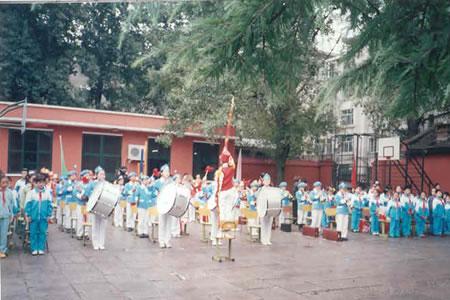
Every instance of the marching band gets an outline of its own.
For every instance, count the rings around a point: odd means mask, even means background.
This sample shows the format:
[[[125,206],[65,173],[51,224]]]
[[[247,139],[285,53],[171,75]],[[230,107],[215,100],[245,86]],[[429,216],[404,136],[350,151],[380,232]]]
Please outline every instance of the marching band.
[[[324,189],[321,182],[314,182],[312,190],[308,191],[308,184],[304,181],[297,182],[294,197],[287,189],[287,183],[283,182],[277,187],[273,187],[270,175],[266,172],[259,181],[237,181],[234,174],[235,167],[233,158],[226,149],[220,157],[220,165],[214,175],[214,180],[208,181],[205,175],[202,179],[199,174],[195,180],[190,175],[171,174],[168,165],[164,165],[150,176],[139,176],[132,171],[126,178],[120,175],[114,183],[117,190],[117,199],[110,208],[114,226],[122,227],[125,218],[127,231],[135,231],[140,238],[149,238],[149,227],[158,224],[158,240],[160,248],[171,248],[171,238],[180,237],[180,233],[186,233],[186,225],[199,219],[197,210],[207,208],[210,212],[207,220],[211,225],[210,241],[213,246],[221,245],[223,237],[222,226],[225,221],[249,225],[247,232],[252,236],[259,233],[251,230],[260,229],[259,241],[263,245],[272,245],[272,231],[279,225],[297,223],[300,232],[303,228],[312,227],[321,232],[332,228],[339,233],[339,240],[348,240],[348,229],[356,233],[369,232],[376,237],[384,233],[390,237],[425,237],[427,233],[438,236],[450,235],[450,195],[437,189],[429,197],[423,192],[418,195],[413,194],[410,186],[396,187],[395,192],[388,186],[382,192],[378,182],[365,192],[360,186],[353,188],[345,183],[339,184],[337,193],[333,188]],[[104,250],[108,216],[97,214],[86,207],[96,188],[106,181],[104,168],[98,166],[94,171],[84,170],[77,176],[75,169],[60,177],[46,170],[37,173],[25,171],[25,175],[12,187],[9,179],[3,174],[0,180],[0,258],[6,257],[12,226],[18,235],[27,240],[32,255],[45,255],[48,225],[53,219],[67,232],[74,233],[78,239],[91,238],[93,250]],[[158,202],[175,201],[168,206],[179,207],[178,213],[160,211],[157,216],[148,212],[160,208]],[[292,218],[292,205],[296,201],[297,219]],[[256,218],[246,218],[245,210],[258,214]],[[92,232],[81,226],[87,223],[92,223]],[[176,191],[168,190],[175,185]],[[206,174],[213,168],[207,167]]]

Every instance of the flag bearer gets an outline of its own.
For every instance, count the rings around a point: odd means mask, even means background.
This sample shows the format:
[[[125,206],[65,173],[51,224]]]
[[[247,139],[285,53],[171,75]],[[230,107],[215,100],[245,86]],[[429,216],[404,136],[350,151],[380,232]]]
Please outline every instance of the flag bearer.
[[[351,194],[348,192],[346,183],[339,183],[339,189],[338,194],[337,192],[335,196],[336,206],[336,231],[340,232],[342,241],[347,241],[348,231],[349,205],[351,202]]]
[[[322,184],[318,181],[313,184],[313,189],[314,190],[309,193],[309,199],[311,203],[312,201],[312,220],[311,227],[318,228],[320,228],[322,215],[323,205],[324,200],[325,202],[326,196],[322,190]]]
[[[271,237],[272,229],[273,217],[269,216],[263,216],[265,217],[260,217],[261,229],[261,244],[266,245],[271,245]],[[263,187],[269,187],[271,183],[271,179],[270,175],[266,173],[263,178]]]
[[[59,179],[59,181],[56,186],[56,193],[57,209],[56,216],[57,220],[57,224],[63,225],[62,224],[62,218],[63,212],[62,203],[65,203],[64,195],[64,191],[65,177],[63,176],[62,175]]]
[[[414,197],[411,193],[411,187],[409,186],[405,186],[404,191],[404,192],[401,197],[402,215],[401,220],[402,218],[401,228],[402,226],[402,235],[405,237],[410,237],[411,235],[411,228],[412,224],[411,223],[414,216],[415,201]]]
[[[304,182],[299,182],[298,185],[298,190],[295,195],[297,202],[297,223],[301,228],[306,222],[306,218],[307,216],[305,212],[304,214],[303,207],[308,204],[308,194],[306,190],[307,186],[308,185]]]
[[[31,191],[27,195],[25,210],[25,214],[29,223],[30,233],[30,242],[31,252],[33,256],[40,255],[44,255],[47,237],[48,221],[52,214],[52,197],[49,191],[45,189],[45,175],[38,173],[35,179],[36,187]]]
[[[394,192],[392,200],[388,203],[387,211],[387,215],[390,219],[390,224],[389,237],[396,238],[400,237],[400,225],[402,210],[400,200],[400,196],[399,192]]]
[[[131,172],[128,176],[129,178],[129,182],[125,184],[122,194],[125,199],[127,200],[126,213],[126,226],[129,232],[133,231],[135,227],[136,215],[137,214],[133,211],[136,205],[135,196],[136,195],[134,195],[136,191],[138,186],[137,177],[135,172]]]
[[[427,219],[429,215],[428,199],[427,198],[425,192],[422,192],[420,196],[415,205],[415,214],[414,214],[416,226],[416,233],[418,237],[425,237],[425,229]]]
[[[7,254],[8,250],[8,240],[7,238],[10,221],[12,220],[15,210],[19,208],[16,206],[14,196],[12,190],[8,188],[9,184],[8,178],[2,173],[0,176],[0,258],[5,258]]]
[[[445,211],[445,202],[443,198],[442,193],[440,190],[436,190],[436,195],[433,200],[432,205],[433,205],[432,209],[433,221],[432,231],[433,235],[440,236],[443,234],[444,227]]]

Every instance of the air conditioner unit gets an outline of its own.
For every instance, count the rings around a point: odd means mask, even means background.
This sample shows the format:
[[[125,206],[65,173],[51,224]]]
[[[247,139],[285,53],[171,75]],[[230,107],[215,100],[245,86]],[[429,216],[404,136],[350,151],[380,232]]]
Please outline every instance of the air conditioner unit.
[[[128,160],[136,161],[140,161],[141,159],[141,152],[143,152],[145,147],[144,145],[135,145],[131,144],[129,145],[128,146]]]

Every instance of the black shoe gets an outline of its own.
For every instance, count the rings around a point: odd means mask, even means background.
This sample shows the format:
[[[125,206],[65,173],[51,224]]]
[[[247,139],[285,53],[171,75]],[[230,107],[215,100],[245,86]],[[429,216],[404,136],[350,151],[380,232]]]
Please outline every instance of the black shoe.
[[[127,231],[129,232],[131,232],[135,229],[131,228],[128,228]]]
[[[341,238],[341,241],[348,241],[348,238]]]

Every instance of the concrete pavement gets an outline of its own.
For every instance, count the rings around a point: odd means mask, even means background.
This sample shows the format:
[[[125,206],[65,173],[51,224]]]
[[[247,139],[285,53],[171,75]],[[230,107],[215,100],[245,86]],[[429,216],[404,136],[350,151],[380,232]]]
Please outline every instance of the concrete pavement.
[[[275,231],[272,238],[273,245],[269,247],[247,241],[246,233],[237,233],[237,239],[233,244],[233,255],[237,261],[220,263],[210,260],[215,250],[200,240],[200,228],[197,224],[190,226],[190,235],[173,240],[173,249],[161,249],[147,239],[140,239],[125,231],[108,225],[106,251],[94,251],[90,244],[84,248],[82,243],[57,230],[55,225],[50,225],[49,234],[50,253],[44,256],[34,257],[18,248],[13,249],[9,257],[1,261],[1,294],[3,299],[186,299],[392,299],[450,299],[450,237],[442,238],[431,237],[424,239],[382,239],[363,234],[351,234],[348,242],[340,243],[304,237],[297,232],[287,233]]]

